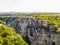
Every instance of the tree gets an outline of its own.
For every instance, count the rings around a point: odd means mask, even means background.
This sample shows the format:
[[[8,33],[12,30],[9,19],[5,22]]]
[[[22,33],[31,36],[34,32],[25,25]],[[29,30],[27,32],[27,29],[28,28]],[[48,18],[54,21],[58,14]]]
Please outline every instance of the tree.
[[[5,25],[1,24],[0,27],[0,45],[29,45],[23,40],[21,35],[16,33],[12,27],[8,27]]]

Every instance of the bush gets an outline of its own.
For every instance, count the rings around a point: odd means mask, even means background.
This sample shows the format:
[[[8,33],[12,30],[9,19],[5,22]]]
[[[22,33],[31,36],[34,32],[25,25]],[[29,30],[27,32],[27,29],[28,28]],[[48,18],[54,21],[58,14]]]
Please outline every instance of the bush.
[[[23,40],[21,35],[16,33],[13,28],[9,27],[7,27],[7,26],[2,24],[1,26],[0,24],[0,45],[29,45]]]

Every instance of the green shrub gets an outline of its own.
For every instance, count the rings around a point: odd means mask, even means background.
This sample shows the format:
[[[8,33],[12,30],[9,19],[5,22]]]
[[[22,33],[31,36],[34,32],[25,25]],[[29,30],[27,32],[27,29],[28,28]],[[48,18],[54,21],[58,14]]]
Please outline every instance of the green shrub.
[[[0,45],[28,45],[28,43],[27,43],[23,40],[21,35],[16,33],[13,28],[9,27],[7,27],[7,26],[2,24],[1,26],[0,24]]]

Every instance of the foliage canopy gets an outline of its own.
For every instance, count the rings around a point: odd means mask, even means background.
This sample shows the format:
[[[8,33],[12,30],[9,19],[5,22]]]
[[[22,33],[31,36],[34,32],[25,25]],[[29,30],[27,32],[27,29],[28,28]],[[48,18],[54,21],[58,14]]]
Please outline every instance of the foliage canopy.
[[[12,27],[7,27],[6,25],[0,24],[0,45],[29,45],[23,40],[21,35],[16,33]]]

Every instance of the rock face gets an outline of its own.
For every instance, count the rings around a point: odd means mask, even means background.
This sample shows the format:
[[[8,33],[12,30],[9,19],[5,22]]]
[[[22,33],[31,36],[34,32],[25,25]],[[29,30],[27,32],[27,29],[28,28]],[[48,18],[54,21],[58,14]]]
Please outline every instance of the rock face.
[[[13,27],[14,27],[14,28],[18,34],[19,32],[27,42],[31,45],[38,45],[36,44],[40,45],[40,41],[41,43],[40,38],[40,37],[43,38],[41,37],[42,35],[39,34],[44,34],[45,32],[44,31],[44,27],[48,26],[47,25],[47,22],[45,21],[40,20],[38,21],[31,18],[22,18],[24,19],[20,19],[12,21],[10,25]],[[41,26],[45,26],[42,28],[41,30]],[[40,35],[40,36],[39,36],[39,35]]]

